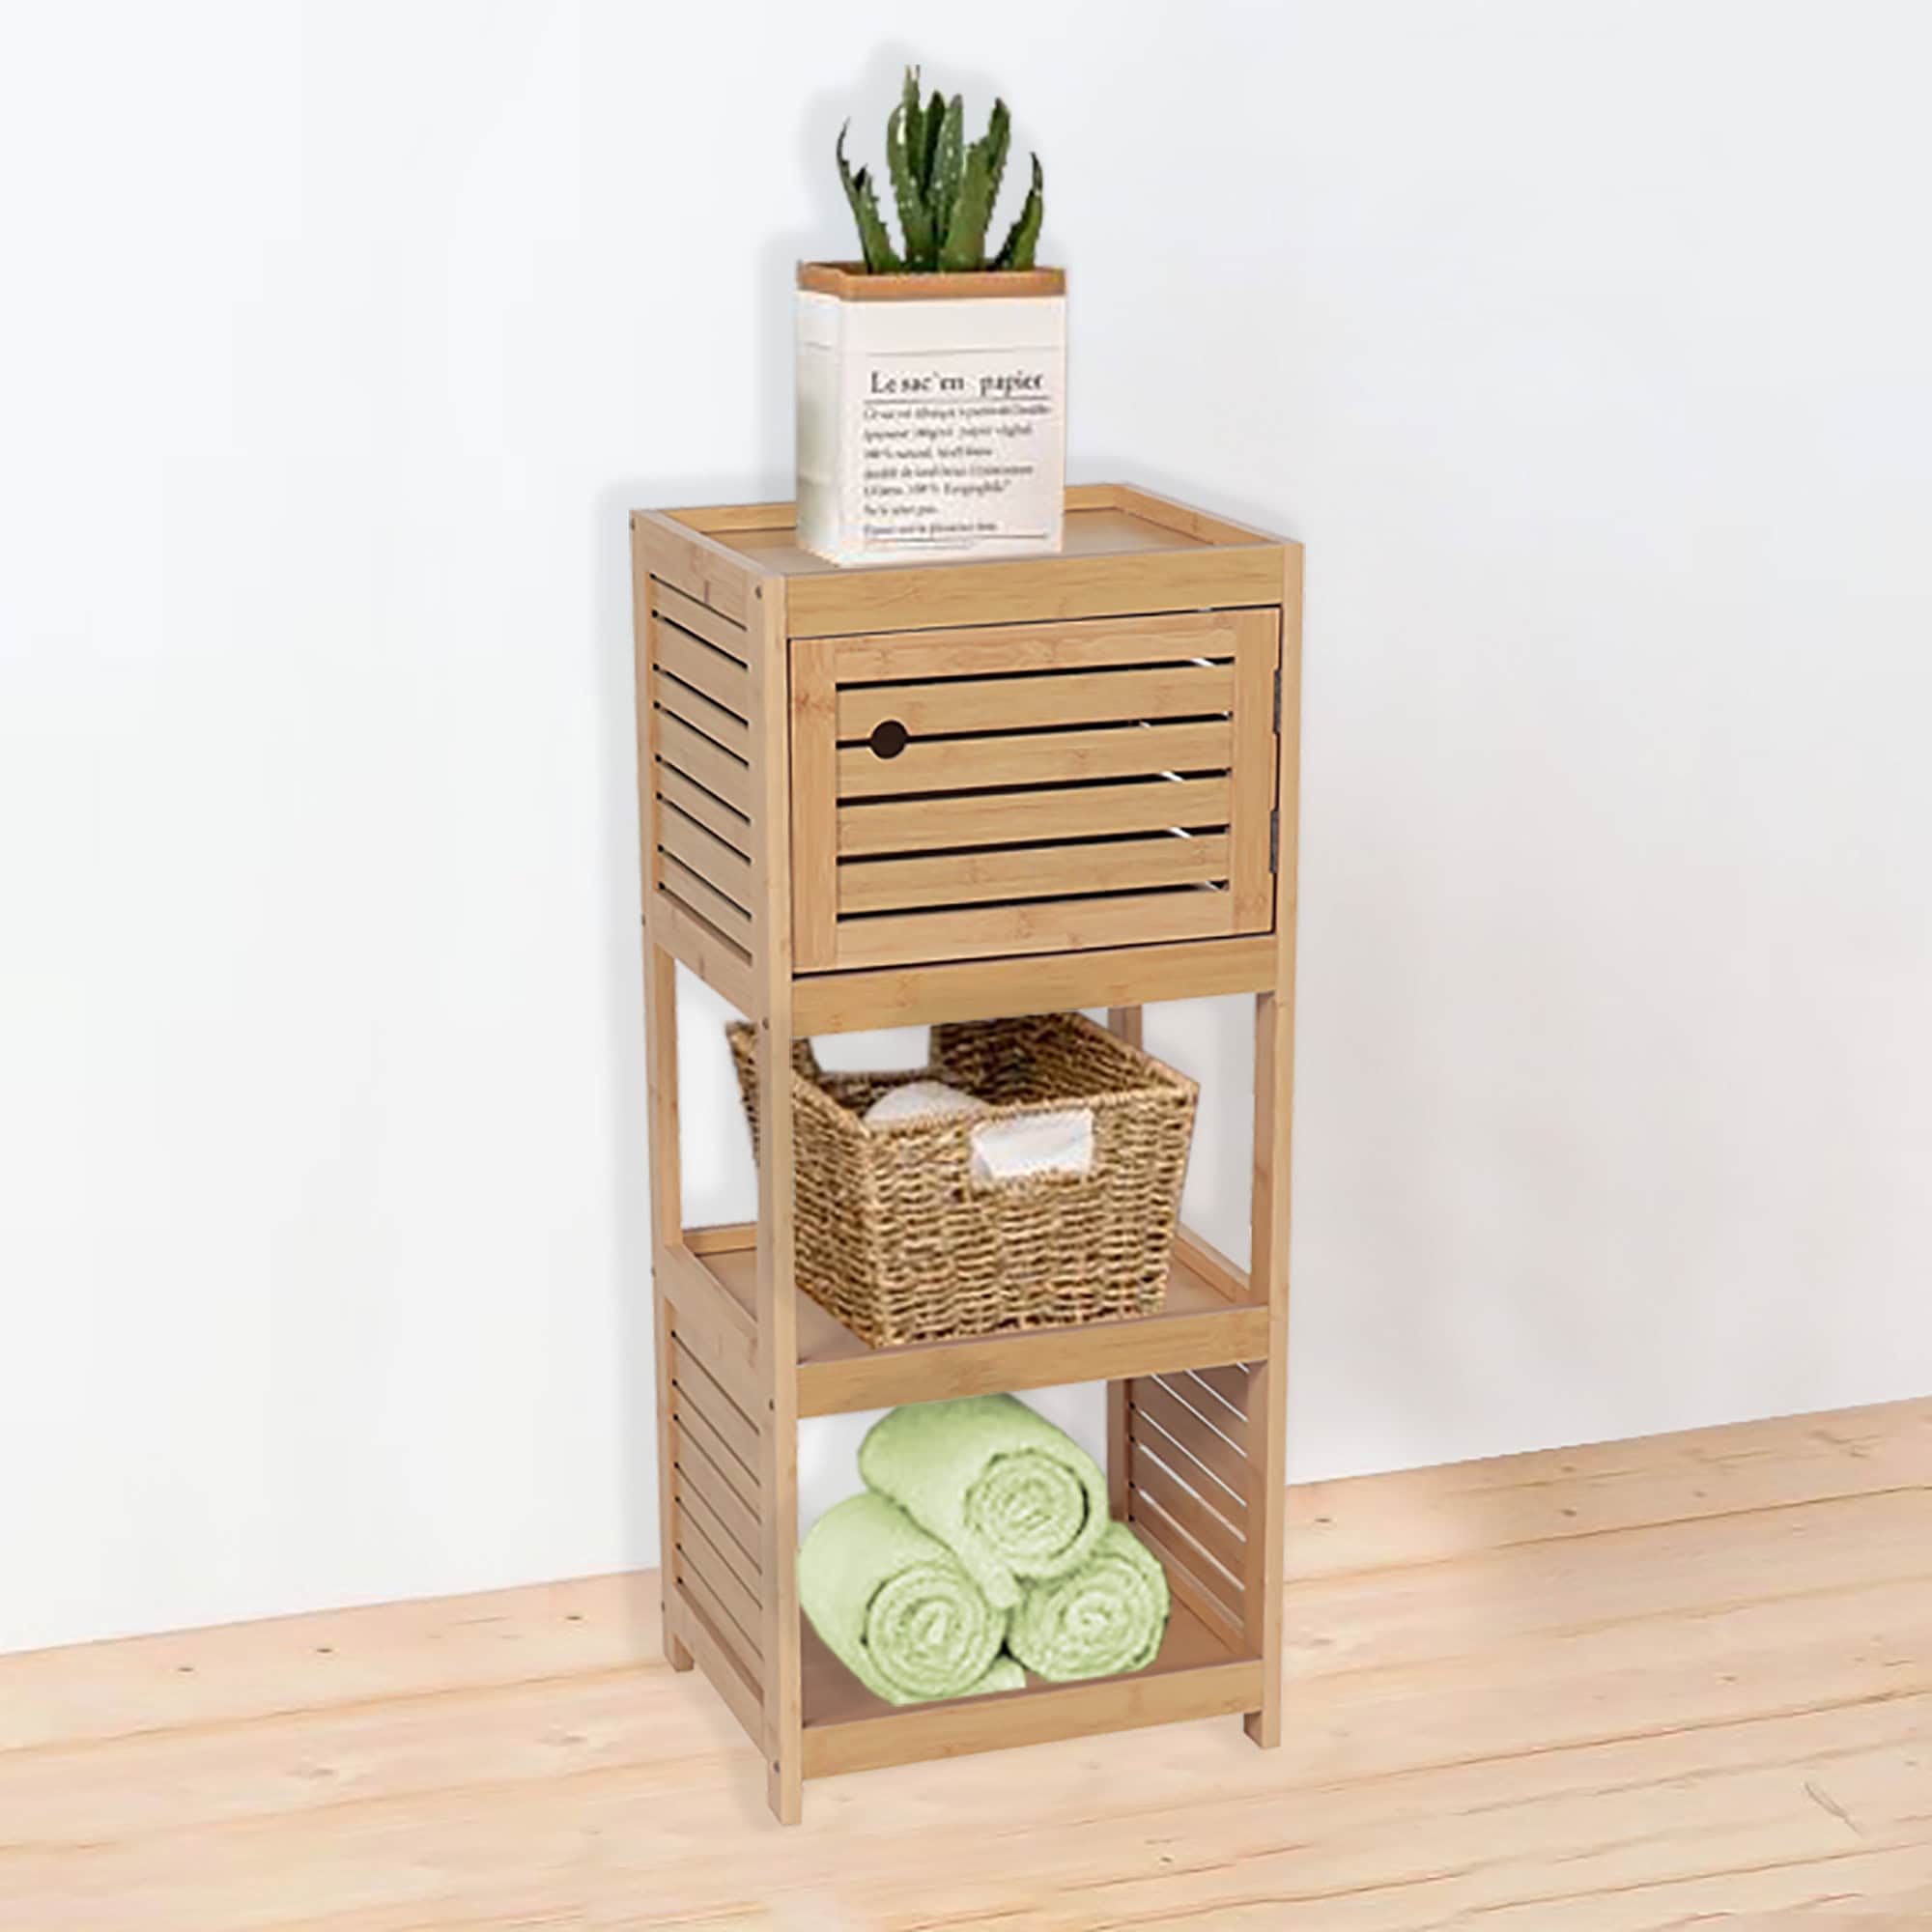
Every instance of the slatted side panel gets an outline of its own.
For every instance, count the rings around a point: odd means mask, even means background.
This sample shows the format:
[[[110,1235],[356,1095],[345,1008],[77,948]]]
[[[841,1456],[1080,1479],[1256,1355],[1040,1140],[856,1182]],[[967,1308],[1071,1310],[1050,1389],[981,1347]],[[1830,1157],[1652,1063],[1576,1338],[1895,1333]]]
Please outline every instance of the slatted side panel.
[[[672,1520],[666,1534],[674,1581],[691,1609],[699,1614],[756,1699],[764,1680],[762,1635],[764,1592],[759,1552],[760,1492],[758,1430],[747,1406],[749,1391],[729,1391],[685,1344],[673,1325],[671,1339]]]
[[[646,685],[649,704],[647,753],[654,794],[655,848],[647,857],[651,887],[703,925],[747,963],[756,951],[760,898],[754,887],[759,782],[754,724],[757,706],[751,668],[753,647],[744,625],[659,578],[653,578]]]
[[[1248,1454],[1252,1435],[1250,1373],[1245,1365],[1134,1378],[1126,1384],[1127,1515],[1163,1558],[1176,1596],[1233,1641],[1240,1643],[1252,1521],[1258,1546],[1262,1500],[1255,1487],[1261,1458]]]
[[[830,763],[836,851],[836,922],[829,963],[851,966],[1212,936],[1266,928],[1270,908],[1268,822],[1273,804],[1273,682],[1278,644],[1277,613],[1254,610],[842,641],[833,650]]]

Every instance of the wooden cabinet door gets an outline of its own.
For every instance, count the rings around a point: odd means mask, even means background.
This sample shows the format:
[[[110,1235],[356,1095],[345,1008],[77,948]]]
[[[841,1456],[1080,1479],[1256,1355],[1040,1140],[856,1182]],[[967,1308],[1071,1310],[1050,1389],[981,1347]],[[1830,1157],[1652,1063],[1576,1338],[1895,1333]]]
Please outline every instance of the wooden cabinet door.
[[[794,965],[808,972],[1227,936],[1271,927],[1280,611],[1272,607],[791,641]]]

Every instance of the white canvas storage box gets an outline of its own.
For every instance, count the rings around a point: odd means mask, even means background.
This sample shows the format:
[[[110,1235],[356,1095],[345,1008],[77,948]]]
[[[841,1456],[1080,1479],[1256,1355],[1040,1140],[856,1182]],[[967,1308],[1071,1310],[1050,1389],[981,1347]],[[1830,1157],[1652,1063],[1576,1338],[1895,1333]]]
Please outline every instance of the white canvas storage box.
[[[1064,271],[1056,270],[965,273],[874,274],[845,265],[801,264],[797,300],[797,505],[799,539],[806,549],[841,565],[1055,553],[1061,545],[1065,466],[1065,299]]]

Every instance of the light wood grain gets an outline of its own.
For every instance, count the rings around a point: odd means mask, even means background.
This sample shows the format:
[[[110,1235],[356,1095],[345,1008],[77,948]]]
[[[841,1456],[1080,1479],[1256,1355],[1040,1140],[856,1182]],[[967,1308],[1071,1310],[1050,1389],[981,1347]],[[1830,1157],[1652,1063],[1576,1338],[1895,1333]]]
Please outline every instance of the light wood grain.
[[[671,1558],[676,1584],[696,1620],[700,1618],[748,1678],[756,1681],[762,1675],[757,1606],[730,1582],[722,1563],[700,1553],[700,1547],[690,1533],[689,1519],[680,1519],[678,1538]]]
[[[1110,1516],[1119,1520],[1131,1521],[1133,1513],[1133,1486],[1131,1474],[1131,1439],[1129,1432],[1132,1382],[1130,1378],[1116,1376],[1106,1383],[1106,1467]],[[1143,1045],[1144,1022],[1142,1008],[1130,1006],[1112,1006],[1107,1012],[1106,1023],[1110,1031],[1135,1047]]]
[[[830,644],[804,639],[791,646],[791,742],[792,779],[790,806],[794,967],[802,972],[832,966],[836,958],[836,924],[839,894],[837,823],[838,763],[836,714],[838,701]]]
[[[1248,1371],[1244,1365],[1197,1367],[1192,1373],[1195,1378],[1203,1382],[1238,1416],[1244,1417],[1249,1413],[1251,1394]],[[1203,1272],[1199,1256],[1190,1252],[1188,1259],[1197,1273]],[[1242,1282],[1240,1298],[1245,1298],[1246,1283]]]
[[[709,534],[768,530],[791,530],[795,526],[795,505],[789,501],[769,500],[760,503],[696,506],[670,510],[663,513],[677,522]]]
[[[751,972],[751,955],[742,941],[719,930],[694,909],[681,903],[660,884],[648,904],[645,925],[650,936],[747,1016],[755,1016],[760,1007],[757,985]]]
[[[1247,1647],[1240,1612],[1235,1605],[1240,1595],[1240,1586],[1221,1574],[1218,1566],[1207,1560],[1190,1539],[1179,1533],[1164,1514],[1145,1496],[1140,1498],[1134,1520],[1135,1532],[1162,1563],[1173,1603],[1189,1613],[1233,1655],[1243,1655]],[[1251,1690],[1259,1702],[1261,1689],[1261,1671],[1258,1663]]]
[[[1259,1665],[1231,1657],[1224,1635],[1181,1605],[1173,1614],[1161,1657],[1149,1670],[1096,1682],[1039,1687],[1024,1691],[895,1710],[867,1695],[813,1639],[810,1647],[816,1669],[813,1690],[837,1703],[829,1713],[815,1713],[805,1733],[808,1775],[813,1777],[958,1756],[1024,1745],[1235,1713],[1257,1690]]]
[[[1230,818],[1231,791],[1226,778],[1197,778],[1023,790],[974,798],[952,798],[937,804],[922,801],[862,803],[841,808],[838,814],[838,847],[841,856],[884,855],[950,846],[983,845],[1220,826]]]
[[[671,1412],[678,1435],[697,1448],[748,1511],[757,1513],[761,1502],[756,1444],[753,1445],[753,1462],[748,1463],[737,1446],[720,1430],[714,1418],[673,1386],[671,1397]],[[760,1549],[761,1569],[764,1554]]]
[[[705,920],[711,926],[748,950],[753,942],[753,923],[750,911],[713,885],[709,880],[674,855],[669,839],[660,837],[660,888]]]
[[[660,802],[674,807],[750,860],[753,840],[749,817],[670,766],[657,766],[657,789]]]
[[[1186,663],[1201,659],[1227,661],[1233,657],[1236,632],[1229,612],[1182,611],[1137,615],[1130,619],[1063,623],[1036,621],[922,633],[894,633],[838,639],[831,644],[838,682],[842,688],[880,681],[1073,670],[1107,667]]]
[[[677,1038],[675,1024],[675,965],[671,955],[646,937],[644,948],[644,994],[647,1106],[653,1144],[661,1152],[652,1164],[650,1183],[651,1226],[654,1248],[675,1238],[682,1223]],[[678,1446],[672,1413],[673,1309],[662,1270],[653,1269],[653,1315],[660,1523],[667,1538],[674,1541],[677,1510],[672,1472]],[[661,1641],[667,1659],[677,1671],[690,1670],[694,1658],[679,1630],[679,1612],[667,1571],[661,1577]]]
[[[744,759],[691,724],[685,719],[660,711],[657,728],[657,751],[662,762],[676,768],[749,819],[753,818],[753,784]]]
[[[1238,651],[1235,670],[1237,686],[1234,703],[1232,768],[1233,794],[1229,831],[1236,931],[1269,930],[1274,919],[1274,867],[1270,847],[1279,779],[1276,731],[1273,712],[1275,681],[1279,666],[1279,613],[1271,611],[1236,613]]]
[[[1227,1516],[1209,1506],[1200,1493],[1184,1485],[1143,1447],[1129,1447],[1130,1489],[1151,1501],[1236,1578],[1244,1574],[1248,1557],[1244,1537]]]
[[[660,618],[655,639],[655,664],[663,671],[702,694],[710,701],[742,722],[752,719],[755,708],[753,684],[744,666],[735,658]]]
[[[694,1514],[680,1516],[675,1552],[680,1580],[687,1584],[715,1626],[721,1628],[720,1613],[728,1620],[731,1642],[749,1668],[755,1670],[760,1665],[762,1611],[755,1594],[741,1580],[736,1568],[703,1530]]]
[[[749,659],[750,649],[744,625],[690,596],[669,582],[660,584],[657,607],[660,616],[744,664]]]
[[[694,1351],[748,1415],[756,1415],[763,1403],[762,1388],[757,1377],[757,1331],[752,1301],[728,1294],[696,1251],[674,1242],[657,1251],[655,1274],[677,1310],[679,1338],[684,1347]],[[690,1237],[694,1241],[701,1231],[692,1231]]]
[[[840,741],[866,740],[881,723],[897,722],[914,738],[932,733],[953,734],[1102,723],[1198,718],[1232,712],[1235,702],[1235,672],[1227,664],[1186,664],[1156,668],[1039,674],[1013,678],[986,676],[984,663],[973,665],[974,676],[922,683],[846,684],[838,695],[837,729]]]
[[[674,1342],[672,1363],[673,1385],[678,1398],[688,1401],[748,1469],[756,1470],[759,1454],[758,1428],[684,1347]]]
[[[1229,841],[1223,834],[1159,835],[1100,844],[1070,844],[849,862],[839,869],[838,909],[842,914],[1091,892],[1101,875],[1109,889],[1150,888],[1226,879],[1229,873]]]
[[[863,1775],[819,1786],[801,1831],[778,1833],[737,1721],[759,1722],[756,1695],[694,1628],[692,1644],[730,1703],[657,1660],[650,1577],[610,1577],[0,1658],[0,1924],[43,1932],[522,1932],[525,1927],[1017,1928],[1075,1932],[1126,1925],[1253,1932],[1689,1932],[1922,1931],[1932,1876],[1924,1763],[1932,1713],[1932,1401],[1292,1490],[1284,1643],[1290,1696],[1281,1749],[1254,1752],[1224,1719],[1101,1746],[1081,1739]]]
[[[668,589],[650,575],[644,544],[634,527],[631,549],[633,582],[633,700],[637,768],[640,905],[647,913],[657,883],[657,854],[654,817],[656,810],[656,712],[651,700],[653,648],[658,630],[656,611],[658,597]]]
[[[1147,552],[1200,551],[1201,541],[1159,522],[1121,509],[1070,511],[1065,520],[1059,558],[1080,560],[1127,556]],[[931,562],[921,559],[876,565],[839,566],[800,547],[796,528],[788,522],[781,526],[742,527],[718,531],[715,539],[740,554],[747,564],[769,577],[786,581],[844,573],[852,575],[932,569]],[[986,568],[991,560],[981,560],[970,567]],[[674,520],[684,520],[686,513],[673,512]]]
[[[788,580],[795,636],[825,636],[1014,622],[1052,621],[1278,603],[1283,590],[1283,549],[1272,545],[1242,548],[1199,547],[1063,554],[1059,557],[801,574]]]
[[[795,1021],[802,1036],[924,1023],[1249,992],[1271,981],[1277,960],[1271,938],[1244,937],[1181,945],[1140,945],[993,961],[932,964],[805,977],[794,987]]]
[[[1202,542],[1228,545],[1279,543],[1283,540],[1264,531],[1229,519],[1219,517],[1137,486],[1123,484],[1108,486],[1109,506],[1161,525]]]
[[[659,814],[657,829],[661,849],[728,900],[750,922],[748,903],[752,897],[752,864],[745,854],[674,808],[666,808]]]
[[[1283,1495],[1289,1382],[1290,1236],[1291,1223],[1301,664],[1301,550],[1292,546],[1285,554],[1285,582],[1280,639],[1280,719],[1277,736],[1279,831],[1273,918],[1276,968],[1269,987],[1256,1002],[1256,1070],[1252,1144],[1250,1282],[1269,1309],[1268,1347],[1250,1369],[1245,1449],[1255,1479],[1249,1494],[1255,1512],[1247,1527],[1253,1558],[1247,1571],[1243,1616],[1248,1640],[1264,1660],[1263,1704],[1244,1719],[1249,1736],[1264,1748],[1278,1745],[1282,1733],[1281,1599],[1285,1533]]]
[[[1267,1310],[1258,1305],[1233,1305],[1177,1256],[1159,1312],[1139,1318],[872,1349],[809,1297],[800,1296],[795,1311],[801,1414],[824,1414],[915,1401],[1183,1370],[1247,1359],[1266,1341]],[[748,1311],[756,1304],[756,1227],[740,1224],[687,1231],[686,1264],[706,1277],[712,1294]]]
[[[751,589],[759,573],[753,560],[659,512],[639,510],[631,515],[634,543],[640,546],[652,574],[697,604],[707,607],[726,620],[742,624],[751,602]]]
[[[704,1543],[719,1555],[740,1587],[755,1600],[759,1586],[757,1557],[747,1549],[731,1528],[728,1513],[715,1510],[690,1479],[690,1471],[681,1468],[676,1473],[675,1487],[681,1508],[693,1527],[701,1533]]]
[[[937,792],[999,786],[1031,786],[1170,773],[1203,773],[1226,770],[1232,758],[1233,735],[1227,722],[1150,724],[1142,728],[1110,727],[915,742],[894,758],[881,758],[866,745],[841,748],[837,761],[840,801],[913,792]],[[1056,829],[1050,803],[1037,809],[1038,832],[1051,835]],[[926,806],[935,822],[952,810],[954,801],[944,798]]]
[[[759,1571],[760,1534],[755,1514],[744,1504],[735,1489],[700,1451],[686,1446],[674,1469],[675,1485],[680,1504],[701,1512],[707,1522],[744,1553],[747,1584],[754,1587]]]
[[[767,1804],[781,1823],[796,1823],[801,1815],[806,1758],[803,1737],[800,1622],[796,1582],[799,1383],[793,1223],[794,1180],[791,1109],[780,1105],[765,1110],[757,1168],[758,1239],[754,1255],[758,1373],[763,1402],[759,1415],[760,1543],[763,1734]],[[753,764],[758,788],[753,816],[772,833],[759,845],[758,970],[762,1007],[757,1044],[758,1078],[765,1094],[786,1092],[794,1035],[791,851],[787,829],[793,789],[786,584],[767,582],[755,591],[753,674],[760,701],[760,727]]]
[[[690,1616],[686,1628],[690,1648],[708,1684],[715,1690],[754,1746],[762,1744],[761,1695],[755,1673],[749,1669],[721,1633],[717,1624],[699,1611]]]
[[[1153,1424],[1160,1434],[1148,1437],[1157,1451],[1164,1446],[1163,1438],[1184,1450],[1196,1464],[1222,1483],[1232,1495],[1258,1502],[1251,1492],[1252,1472],[1242,1449],[1225,1438],[1175,1394],[1165,1381],[1150,1378],[1137,1383],[1132,1425],[1138,1435],[1145,1421]]]
[[[653,682],[654,699],[664,711],[681,720],[743,760],[751,745],[751,727],[745,717],[711,698],[702,691],[667,672],[661,662]]]
[[[878,915],[839,924],[838,954],[841,962],[860,969],[911,959],[957,960],[1227,935],[1233,927],[1233,897],[1225,891],[1201,889],[1078,899],[1017,902],[934,911]]]
[[[1221,1293],[1231,1300],[1245,1302],[1251,1298],[1250,1277],[1247,1269],[1237,1264],[1194,1231],[1183,1226],[1177,1232],[1177,1243],[1191,1269],[1215,1285]]]

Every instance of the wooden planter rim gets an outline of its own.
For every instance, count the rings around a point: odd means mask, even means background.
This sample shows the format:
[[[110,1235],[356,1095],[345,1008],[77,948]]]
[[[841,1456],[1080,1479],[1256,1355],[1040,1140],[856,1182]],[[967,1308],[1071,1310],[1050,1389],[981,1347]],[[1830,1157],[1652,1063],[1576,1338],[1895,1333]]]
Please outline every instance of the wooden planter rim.
[[[797,273],[798,288],[846,300],[896,301],[971,298],[1057,297],[1065,295],[1065,270],[1057,268],[952,273],[870,273],[859,263],[800,262]]]

